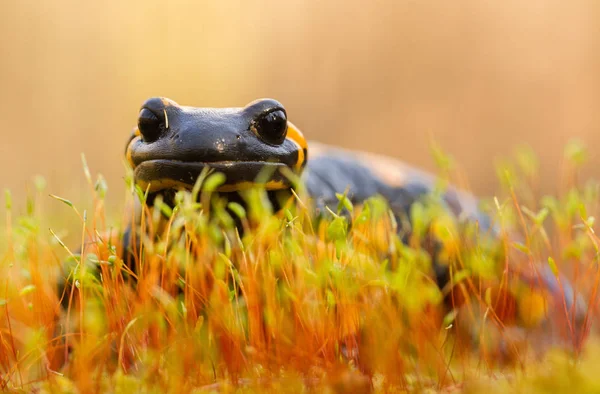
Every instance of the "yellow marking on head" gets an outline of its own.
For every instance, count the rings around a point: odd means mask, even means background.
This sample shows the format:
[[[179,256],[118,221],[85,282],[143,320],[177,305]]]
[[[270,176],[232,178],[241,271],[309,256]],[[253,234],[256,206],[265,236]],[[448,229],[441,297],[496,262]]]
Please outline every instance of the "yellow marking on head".
[[[297,162],[295,166],[297,170],[301,169],[306,159],[304,151],[308,149],[307,141],[306,140],[302,133],[292,122],[288,121],[287,123],[288,125],[287,136],[285,137],[296,143],[299,147],[298,158]]]
[[[255,182],[245,181],[234,184],[226,184],[222,185],[215,190],[218,192],[232,192],[250,189],[254,187],[262,187],[267,190],[280,190],[290,187],[285,182],[272,180],[261,184]],[[149,182],[143,181],[138,181],[138,186],[143,190],[147,190],[151,193],[157,192],[161,190],[172,189],[182,189],[191,190],[194,185],[171,179],[166,178],[164,179],[153,180]]]
[[[225,184],[217,188],[217,191],[222,192],[230,192],[250,189],[254,187],[261,187],[267,190],[279,190],[289,188],[289,185],[282,181],[271,180],[265,183],[258,183],[247,181],[240,182],[235,184]]]
[[[288,121],[287,123],[288,127],[287,133],[287,137],[297,143],[302,149],[306,149],[308,148],[306,140],[303,134],[292,122]]]
[[[132,138],[127,146],[126,153],[126,159],[132,168],[136,167],[135,166],[133,162],[131,148],[132,144],[140,138],[141,138],[141,134],[138,128],[136,127],[133,132],[134,137]]]
[[[164,179],[153,180],[149,182],[141,180],[137,180],[137,184],[143,191],[148,190],[148,192],[153,193],[161,190],[172,189],[186,189],[190,190],[194,186],[182,182],[171,179],[166,178]]]

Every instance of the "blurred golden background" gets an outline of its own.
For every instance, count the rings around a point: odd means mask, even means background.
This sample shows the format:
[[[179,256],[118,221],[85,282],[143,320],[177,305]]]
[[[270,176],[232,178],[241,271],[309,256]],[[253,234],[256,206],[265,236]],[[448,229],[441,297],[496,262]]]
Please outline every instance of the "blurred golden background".
[[[111,202],[122,200],[124,143],[136,120],[139,106],[148,96],[165,95],[186,106],[242,106],[253,99],[270,95],[285,104],[289,115],[310,139],[391,155],[427,169],[434,169],[429,142],[431,136],[465,168],[473,190],[479,194],[492,193],[497,187],[493,158],[507,155],[520,143],[530,144],[541,157],[543,190],[553,191],[565,142],[577,136],[593,150],[600,140],[600,1],[589,0],[568,2],[555,0],[462,1],[375,1],[343,0],[321,1],[289,0],[134,1],[118,2],[27,0],[4,2],[1,15],[0,116],[2,135],[0,146],[0,185],[21,197],[35,173],[47,177],[50,192],[77,200],[86,189],[79,155],[85,153],[93,173],[100,172],[109,180]],[[593,157],[587,173],[596,176],[600,157]]]

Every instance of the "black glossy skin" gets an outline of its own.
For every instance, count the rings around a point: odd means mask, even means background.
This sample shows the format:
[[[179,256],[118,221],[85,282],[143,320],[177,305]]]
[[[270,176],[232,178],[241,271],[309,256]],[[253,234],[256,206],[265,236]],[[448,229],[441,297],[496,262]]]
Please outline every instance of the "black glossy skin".
[[[208,166],[224,174],[227,180],[221,191],[234,191],[252,184],[261,171],[268,168],[272,171],[272,182],[267,183],[268,188],[282,189],[290,185],[278,169],[284,167],[295,168],[300,166],[299,160],[301,147],[290,138],[267,138],[256,131],[261,119],[273,113],[285,114],[285,110],[276,100],[258,100],[243,108],[220,109],[183,107],[170,100],[162,98],[154,98],[146,101],[142,107],[137,128],[128,144],[126,154],[135,172],[135,180],[144,190],[150,184],[150,192],[160,192],[166,189],[180,187],[189,188],[193,186],[204,168]],[[152,116],[158,127],[153,126],[145,127],[149,122],[147,118]]]
[[[335,193],[342,193],[347,189],[348,195],[353,203],[360,203],[377,194],[387,198],[392,210],[396,215],[405,214],[416,200],[430,192],[432,187],[432,182],[428,179],[419,179],[418,174],[407,176],[405,181],[401,184],[389,184],[369,168],[368,164],[360,160],[350,152],[338,150],[330,148],[327,153],[311,159],[307,165],[302,178],[307,188],[309,195],[317,202],[317,206],[331,205],[336,206],[338,201]],[[458,194],[451,190],[446,196],[445,202],[454,214],[459,215],[463,210],[463,205]],[[485,227],[489,225],[487,218],[482,216],[476,218],[485,222]]]

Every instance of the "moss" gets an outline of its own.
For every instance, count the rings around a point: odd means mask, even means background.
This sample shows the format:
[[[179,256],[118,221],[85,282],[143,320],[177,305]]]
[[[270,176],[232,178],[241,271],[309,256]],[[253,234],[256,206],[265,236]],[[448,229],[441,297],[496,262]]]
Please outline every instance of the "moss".
[[[355,206],[341,193],[339,206],[314,220],[312,204],[302,193],[280,213],[272,213],[263,189],[249,190],[247,210],[237,203],[229,204],[210,192],[222,181],[215,175],[206,179],[209,188],[176,194],[173,209],[159,200],[143,213],[144,247],[137,251],[136,272],[128,271],[119,253],[122,234],[130,220],[126,212],[121,221],[108,221],[103,201],[108,189],[103,177],[91,182],[90,210],[79,209],[67,199],[56,197],[56,204],[65,203],[80,221],[80,229],[58,228],[43,232],[48,213],[36,208],[42,192],[28,200],[26,212],[16,216],[9,192],[5,203],[7,214],[0,266],[0,318],[0,384],[3,389],[48,392],[247,392],[320,390],[325,392],[416,391],[428,392],[461,389],[468,392],[494,392],[597,391],[598,346],[595,332],[581,341],[587,317],[565,315],[563,299],[536,286],[536,273],[547,269],[569,275],[579,297],[587,300],[597,287],[597,238],[593,230],[598,191],[594,183],[570,186],[565,194],[532,198],[536,164],[531,152],[522,149],[510,169],[499,169],[505,189],[486,208],[500,228],[500,237],[490,238],[442,210],[433,197],[412,208],[413,234],[407,245],[396,235],[397,224],[382,199],[374,197],[363,206]],[[452,281],[440,290],[433,279],[432,237],[440,244],[437,259],[450,268]],[[68,274],[75,291],[66,293],[68,310],[60,310],[56,286]],[[67,230],[78,231],[86,246],[80,254],[61,241]],[[437,148],[435,155],[449,178],[454,167]],[[571,145],[567,153],[578,169],[585,155]],[[62,260],[71,262],[67,272],[61,272]],[[147,198],[140,189],[131,198]],[[46,184],[38,179],[35,186],[41,190]],[[521,195],[526,199],[528,208],[518,202]],[[236,221],[246,230],[237,232]]]

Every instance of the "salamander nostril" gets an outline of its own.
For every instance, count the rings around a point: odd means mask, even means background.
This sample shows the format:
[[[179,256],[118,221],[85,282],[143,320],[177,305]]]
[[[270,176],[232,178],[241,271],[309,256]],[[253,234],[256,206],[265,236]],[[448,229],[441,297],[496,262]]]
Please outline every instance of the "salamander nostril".
[[[164,127],[163,122],[155,113],[144,107],[140,112],[138,119],[138,127],[142,136],[143,140],[146,142],[152,142],[157,140],[160,136]]]

